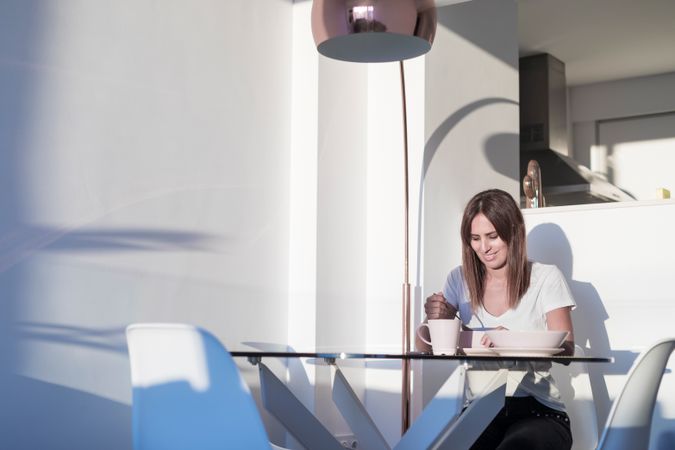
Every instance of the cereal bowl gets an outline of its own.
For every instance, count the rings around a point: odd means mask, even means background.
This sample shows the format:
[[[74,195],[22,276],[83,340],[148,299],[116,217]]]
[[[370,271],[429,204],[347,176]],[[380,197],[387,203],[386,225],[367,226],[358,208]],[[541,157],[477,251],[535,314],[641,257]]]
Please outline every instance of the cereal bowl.
[[[568,334],[568,331],[540,330],[525,331],[505,330],[495,330],[487,330],[486,332],[494,347],[511,348],[527,348],[531,349],[542,348],[557,348],[561,346]]]

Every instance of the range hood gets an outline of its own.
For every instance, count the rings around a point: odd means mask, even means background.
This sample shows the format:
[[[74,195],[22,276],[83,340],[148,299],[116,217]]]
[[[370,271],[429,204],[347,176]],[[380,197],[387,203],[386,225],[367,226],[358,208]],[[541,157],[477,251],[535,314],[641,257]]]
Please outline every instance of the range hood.
[[[520,108],[520,181],[526,175],[528,162],[535,159],[540,166],[543,190],[546,206],[635,200],[634,198],[568,156],[567,131],[566,84],[564,63],[549,54],[539,54],[519,59]]]

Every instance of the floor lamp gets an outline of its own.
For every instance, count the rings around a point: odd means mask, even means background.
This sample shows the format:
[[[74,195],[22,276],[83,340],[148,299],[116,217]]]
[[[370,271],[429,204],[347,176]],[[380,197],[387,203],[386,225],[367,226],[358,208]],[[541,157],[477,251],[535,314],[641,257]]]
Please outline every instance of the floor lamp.
[[[404,183],[404,275],[402,290],[402,351],[407,354],[411,348],[410,326],[411,294],[409,279],[409,198],[407,118],[404,69],[403,60],[422,55],[430,50],[436,30],[436,10],[434,0],[313,0],[312,11],[312,33],[318,50],[322,55],[335,59],[354,62],[390,62],[399,61],[403,113]],[[405,359],[402,363],[402,434],[406,431],[410,424],[410,404],[411,392],[410,361]]]

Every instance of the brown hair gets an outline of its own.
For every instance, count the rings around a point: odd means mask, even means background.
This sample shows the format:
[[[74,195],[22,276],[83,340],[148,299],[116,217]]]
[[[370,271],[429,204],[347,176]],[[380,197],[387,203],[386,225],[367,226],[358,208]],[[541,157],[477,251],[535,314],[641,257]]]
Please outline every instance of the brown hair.
[[[471,246],[471,225],[474,218],[481,213],[492,223],[498,235],[508,245],[507,264],[507,283],[509,307],[514,308],[528,288],[530,283],[530,266],[527,259],[525,228],[523,216],[513,197],[506,192],[498,189],[491,189],[476,194],[468,203],[464,212],[461,224],[462,252],[462,263],[464,276],[468,289],[472,307],[474,310],[483,305],[483,298],[485,290],[485,283],[486,269]]]

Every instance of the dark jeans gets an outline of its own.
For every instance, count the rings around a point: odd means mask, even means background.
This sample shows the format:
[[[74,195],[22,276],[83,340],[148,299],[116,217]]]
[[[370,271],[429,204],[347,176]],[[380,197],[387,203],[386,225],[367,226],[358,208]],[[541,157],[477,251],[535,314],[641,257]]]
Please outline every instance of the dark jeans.
[[[572,438],[569,419],[566,413],[544,406],[532,397],[506,397],[505,405],[470,449],[475,450],[503,450],[510,449],[525,450],[529,449],[544,450],[569,450],[572,445]]]

